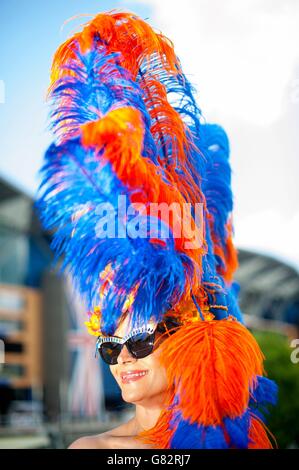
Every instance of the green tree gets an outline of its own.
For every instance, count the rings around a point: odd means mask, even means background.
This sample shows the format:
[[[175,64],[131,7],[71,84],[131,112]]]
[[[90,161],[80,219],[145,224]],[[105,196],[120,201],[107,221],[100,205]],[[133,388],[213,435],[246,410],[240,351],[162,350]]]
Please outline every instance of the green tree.
[[[265,363],[265,368],[268,378],[272,379],[278,384],[278,401],[277,406],[270,409],[270,413],[267,417],[266,424],[274,435],[277,441],[279,448],[299,447],[299,363],[294,364],[291,360],[291,355],[294,349],[291,346],[291,340],[284,335],[272,332],[258,331],[252,331],[259,344],[266,358]]]

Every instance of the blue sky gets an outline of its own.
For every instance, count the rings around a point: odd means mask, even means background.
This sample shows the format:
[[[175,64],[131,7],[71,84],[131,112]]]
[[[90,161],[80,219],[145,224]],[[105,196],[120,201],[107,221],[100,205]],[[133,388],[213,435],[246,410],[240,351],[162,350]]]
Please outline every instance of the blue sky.
[[[76,19],[62,27],[65,21],[80,13],[94,14],[115,8],[134,11],[173,40],[185,73],[198,90],[197,100],[207,121],[220,123],[227,132],[231,143],[232,183],[234,194],[235,241],[238,247],[251,249],[283,258],[298,267],[299,263],[299,192],[298,188],[299,162],[299,135],[298,131],[299,107],[299,2],[291,0],[225,0],[137,0],[125,1],[66,0],[43,2],[36,0],[0,0],[0,174],[30,195],[34,195],[38,182],[37,172],[41,164],[43,153],[52,139],[46,129],[47,108],[44,101],[49,78],[51,60],[56,48],[89,18]]]
[[[66,24],[62,29],[63,23],[74,15],[85,13],[93,15],[101,11],[109,10],[113,8],[123,8],[123,4],[119,2],[88,0],[70,0],[43,2],[36,0],[1,0],[0,7],[0,79],[4,85],[4,99],[0,99],[0,174],[27,193],[33,195],[38,182],[37,171],[40,166],[43,154],[50,141],[50,136],[46,129],[47,108],[44,100],[49,78],[49,71],[52,57],[57,47],[70,35],[73,30],[89,18],[83,18],[74,20]],[[144,18],[149,16],[151,9],[147,6],[134,6],[134,11]],[[128,10],[131,4],[127,3]]]

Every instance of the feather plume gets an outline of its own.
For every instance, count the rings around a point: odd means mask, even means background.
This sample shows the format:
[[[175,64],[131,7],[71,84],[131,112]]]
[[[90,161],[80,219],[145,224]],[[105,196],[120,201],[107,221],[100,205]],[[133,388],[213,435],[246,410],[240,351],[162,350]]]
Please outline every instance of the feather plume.
[[[119,64],[119,53],[108,53],[104,43],[96,50],[81,52],[79,43],[73,42],[71,50],[71,57],[67,57],[66,50],[58,79],[51,85],[50,96],[52,104],[51,127],[56,137],[56,143],[49,148],[45,156],[45,163],[41,171],[42,179],[36,204],[45,227],[55,233],[52,246],[58,255],[66,254],[61,269],[68,268],[81,295],[87,299],[90,310],[100,303],[101,278],[99,273],[111,264],[114,271],[113,286],[107,291],[102,308],[102,328],[111,331],[120,317],[128,294],[138,286],[134,302],[133,323],[143,321],[152,316],[158,320],[170,305],[177,303],[183,296],[190,296],[191,287],[196,290],[201,281],[201,260],[205,245],[189,251],[184,248],[186,240],[190,241],[191,234],[184,229],[183,236],[174,238],[172,233],[180,221],[181,213],[174,212],[172,221],[160,219],[160,225],[168,225],[169,238],[157,244],[157,234],[148,234],[151,218],[148,208],[150,203],[177,203],[181,208],[186,201],[177,187],[172,185],[160,165],[155,164],[159,160],[150,128],[150,118],[142,98],[142,92],[132,79],[130,73]],[[95,229],[99,215],[96,211],[100,204],[110,203],[118,212],[117,197],[126,195],[131,203],[145,203],[146,211],[143,215],[142,223],[146,230],[147,239],[98,239]],[[193,233],[195,226],[192,218],[191,227]],[[130,281],[126,278],[130,271]]]
[[[182,320],[183,326],[162,344],[161,364],[166,368],[169,387],[165,406],[154,428],[137,436],[159,448],[271,448],[264,423],[258,418],[266,405],[275,401],[275,384],[263,377],[263,355],[253,337],[242,324],[242,316],[237,299],[237,284],[232,280],[238,264],[237,251],[233,243],[232,195],[228,137],[220,126],[205,123],[195,99],[195,90],[184,74],[171,41],[134,14],[111,12],[98,14],[77,33],[60,46],[54,55],[48,97],[51,105],[50,126],[55,139],[46,152],[36,204],[44,227],[53,234],[52,247],[58,260],[62,257],[61,272],[70,272],[75,288],[86,301],[90,312],[99,312],[96,321],[89,322],[92,334],[113,334],[124,314],[129,312],[133,329],[153,318],[158,323],[170,312]],[[151,213],[151,204],[175,205],[171,218],[163,212]],[[203,208],[202,227],[197,226],[195,206],[199,203]],[[191,214],[181,223],[186,203],[191,209]],[[194,232],[200,236],[194,242]]]

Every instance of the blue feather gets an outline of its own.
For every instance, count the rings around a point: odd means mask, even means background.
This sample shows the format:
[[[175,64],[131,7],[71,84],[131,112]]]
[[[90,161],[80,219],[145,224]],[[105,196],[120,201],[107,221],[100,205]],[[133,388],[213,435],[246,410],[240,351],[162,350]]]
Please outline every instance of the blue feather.
[[[214,224],[213,229],[218,238],[223,242],[223,246],[225,246],[225,240],[227,235],[225,231],[225,225],[229,215],[232,211],[233,207],[233,203],[231,185],[231,168],[229,162],[229,142],[226,133],[220,126],[213,124],[207,124],[201,127],[204,138],[204,144],[207,149],[206,153],[209,156],[205,174],[202,179],[202,188],[206,198],[208,210],[214,217]]]
[[[175,430],[170,443],[170,449],[226,449],[228,448],[222,428],[219,426],[206,426],[198,425],[195,423],[192,424],[183,419],[180,412],[176,412],[173,417],[170,423],[170,427]]]
[[[269,412],[269,406],[274,406],[277,404],[278,396],[278,387],[275,381],[271,380],[266,377],[258,376],[257,379],[257,384],[255,388],[251,393],[251,397],[249,403],[249,407],[252,412],[265,422],[265,417]]]
[[[223,419],[223,422],[230,439],[230,446],[235,448],[242,449],[247,449],[249,442],[249,430],[250,418],[249,411],[247,410],[241,417],[237,417],[233,419],[228,417]]]

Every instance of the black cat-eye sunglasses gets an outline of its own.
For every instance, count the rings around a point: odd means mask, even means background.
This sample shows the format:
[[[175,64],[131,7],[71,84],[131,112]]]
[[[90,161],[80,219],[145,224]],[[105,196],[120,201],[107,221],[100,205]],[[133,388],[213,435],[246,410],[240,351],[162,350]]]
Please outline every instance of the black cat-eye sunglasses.
[[[125,345],[132,356],[137,359],[143,358],[151,354],[154,348],[155,340],[157,332],[162,333],[166,332],[169,334],[173,334],[181,324],[173,319],[167,319],[154,326],[149,324],[135,329],[129,334],[122,338],[115,336],[100,336],[97,341],[96,346],[96,353],[98,350],[102,358],[107,364],[112,365],[117,364],[118,357],[124,345]]]

